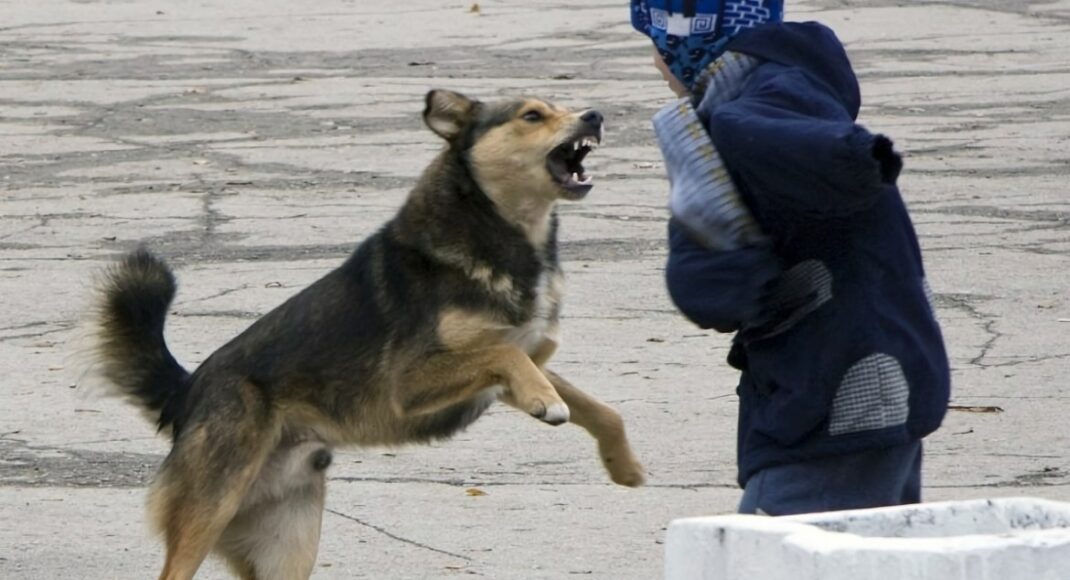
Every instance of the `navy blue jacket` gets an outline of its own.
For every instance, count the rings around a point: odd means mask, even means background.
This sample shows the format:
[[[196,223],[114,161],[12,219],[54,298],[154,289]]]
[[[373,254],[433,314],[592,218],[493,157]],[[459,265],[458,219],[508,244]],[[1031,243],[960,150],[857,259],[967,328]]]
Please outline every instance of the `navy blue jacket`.
[[[949,367],[941,334],[931,303],[915,231],[895,182],[902,164],[889,139],[872,134],[855,122],[860,105],[858,84],[843,47],[832,31],[816,22],[762,25],[733,39],[727,49],[763,59],[749,77],[739,98],[699,113],[747,206],[773,246],[714,253],[698,245],[675,223],[670,222],[670,251],[666,274],[669,291],[678,308],[700,327],[737,332],[728,362],[741,370],[738,448],[740,485],[765,466],[888,446],[922,438],[941,425],[949,397]]]

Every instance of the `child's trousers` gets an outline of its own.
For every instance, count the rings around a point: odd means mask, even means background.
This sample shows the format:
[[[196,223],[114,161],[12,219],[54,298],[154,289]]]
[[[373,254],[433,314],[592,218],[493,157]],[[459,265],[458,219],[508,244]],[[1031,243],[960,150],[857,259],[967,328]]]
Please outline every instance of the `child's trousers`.
[[[738,513],[751,514],[758,513],[775,516],[920,503],[922,447],[920,440],[898,446],[775,466],[759,471],[747,481]]]

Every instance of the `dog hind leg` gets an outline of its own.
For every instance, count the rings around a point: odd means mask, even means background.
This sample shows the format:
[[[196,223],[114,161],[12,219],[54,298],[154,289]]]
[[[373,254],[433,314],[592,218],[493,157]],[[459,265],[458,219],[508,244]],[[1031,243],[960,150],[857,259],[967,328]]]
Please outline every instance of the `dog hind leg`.
[[[180,435],[155,480],[150,498],[150,508],[158,527],[164,534],[167,552],[164,566],[159,578],[163,580],[191,580],[243,503],[246,493],[257,477],[268,456],[279,440],[279,429],[273,425],[267,405],[262,405],[254,386],[242,382],[229,391],[230,385],[219,384],[218,405],[211,416],[194,421]],[[241,400],[227,401],[223,393],[237,395]]]

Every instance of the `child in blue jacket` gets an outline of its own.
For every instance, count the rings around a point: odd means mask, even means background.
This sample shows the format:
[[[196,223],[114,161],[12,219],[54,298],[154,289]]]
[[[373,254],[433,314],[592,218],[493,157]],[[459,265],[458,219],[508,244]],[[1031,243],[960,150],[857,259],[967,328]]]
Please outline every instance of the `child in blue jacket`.
[[[653,121],[671,183],[667,286],[681,313],[701,327],[735,333],[727,362],[739,370],[738,483],[745,489],[739,512],[780,515],[920,502],[921,439],[939,427],[948,405],[950,373],[942,336],[934,315],[916,235],[895,181],[902,165],[888,138],[870,133],[855,122],[861,104],[857,81],[842,45],[832,31],[817,23],[782,23],[782,0],[631,0],[633,26],[654,41],[656,64],[681,99],[658,112]]]

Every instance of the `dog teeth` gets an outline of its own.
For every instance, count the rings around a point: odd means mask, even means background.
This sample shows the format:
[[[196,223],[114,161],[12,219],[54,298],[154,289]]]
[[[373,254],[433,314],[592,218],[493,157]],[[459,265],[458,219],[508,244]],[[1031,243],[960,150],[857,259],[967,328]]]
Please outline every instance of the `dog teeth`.
[[[597,137],[584,137],[571,143],[573,151],[578,151],[583,148],[591,149],[592,150],[598,147],[600,143],[600,139]]]
[[[586,174],[582,175],[577,172],[573,172],[570,177],[570,180],[574,183],[580,185],[585,185],[590,184],[592,180],[591,176]]]

